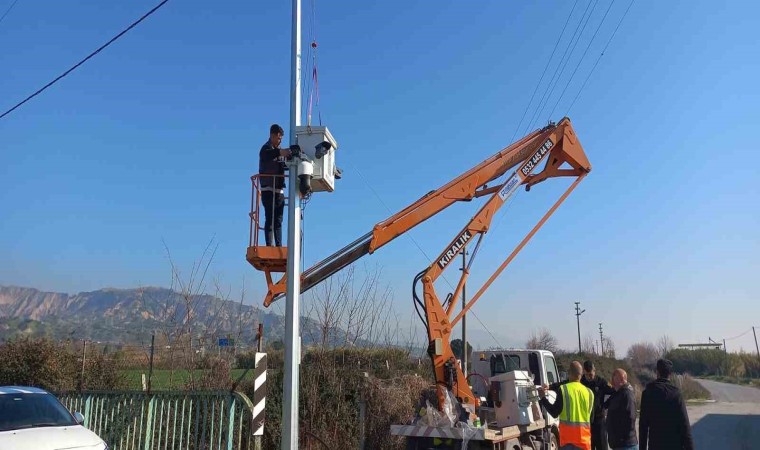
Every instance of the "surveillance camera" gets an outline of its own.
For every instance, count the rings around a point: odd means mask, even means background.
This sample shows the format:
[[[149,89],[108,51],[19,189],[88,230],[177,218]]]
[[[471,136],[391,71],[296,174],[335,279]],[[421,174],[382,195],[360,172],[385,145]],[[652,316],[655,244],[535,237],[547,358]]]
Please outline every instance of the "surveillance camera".
[[[327,154],[332,147],[332,144],[328,141],[324,141],[319,144],[315,146],[315,155],[317,159],[319,159],[326,154]]]
[[[299,162],[298,169],[299,186],[299,190],[302,196],[306,196],[311,190],[310,182],[313,175],[313,164],[309,161],[303,160]]]

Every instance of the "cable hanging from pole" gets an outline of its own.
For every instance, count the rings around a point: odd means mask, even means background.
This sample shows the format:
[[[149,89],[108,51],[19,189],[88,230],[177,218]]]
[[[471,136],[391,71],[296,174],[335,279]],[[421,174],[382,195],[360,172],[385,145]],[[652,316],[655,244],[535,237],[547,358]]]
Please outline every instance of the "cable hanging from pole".
[[[311,127],[312,121],[313,109],[316,98],[316,103],[319,125],[322,126],[322,120],[320,104],[318,78],[317,52],[318,46],[316,34],[316,0],[311,0],[311,15],[309,37],[310,41],[309,52],[309,58],[307,58],[307,72],[311,72],[311,79],[308,85],[308,103],[306,115],[306,121],[307,127]],[[309,67],[309,61],[311,64]]]

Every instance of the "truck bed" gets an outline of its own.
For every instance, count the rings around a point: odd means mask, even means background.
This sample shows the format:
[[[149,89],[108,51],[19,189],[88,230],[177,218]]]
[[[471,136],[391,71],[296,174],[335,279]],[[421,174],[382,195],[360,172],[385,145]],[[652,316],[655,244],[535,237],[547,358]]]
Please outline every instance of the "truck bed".
[[[545,421],[542,419],[530,425],[520,425],[501,428],[495,428],[490,426],[487,428],[479,428],[474,430],[475,434],[469,440],[482,441],[498,442],[519,437],[521,434],[541,429],[545,427]],[[434,427],[419,425],[391,425],[391,435],[411,437],[426,437],[452,439],[462,440],[464,429],[460,428],[438,427]]]

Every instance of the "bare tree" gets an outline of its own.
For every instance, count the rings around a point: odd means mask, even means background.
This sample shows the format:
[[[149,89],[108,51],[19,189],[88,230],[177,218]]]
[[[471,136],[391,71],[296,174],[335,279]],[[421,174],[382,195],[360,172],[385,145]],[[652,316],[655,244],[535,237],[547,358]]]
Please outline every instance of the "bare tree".
[[[599,355],[598,344],[594,335],[590,333],[588,333],[583,337],[582,346],[583,353],[588,354]]]
[[[390,288],[381,283],[381,270],[377,267],[366,269],[361,276],[357,276],[356,267],[352,265],[342,272],[331,277],[323,283],[308,296],[307,316],[318,324],[318,330],[309,329],[305,330],[313,340],[323,348],[342,345],[347,347],[362,346],[371,346],[381,343],[387,345],[397,345],[401,336],[398,317],[392,309],[390,303],[392,297]]]
[[[627,353],[627,358],[632,366],[635,368],[647,368],[652,369],[654,366],[659,356],[658,350],[652,343],[646,342],[639,343],[636,343],[630,346]]]
[[[603,341],[603,352],[602,356],[614,359],[616,356],[615,345],[610,336],[604,336]]]
[[[199,260],[195,261],[192,265],[189,276],[183,277],[178,267],[174,262],[167,244],[163,241],[165,250],[171,267],[172,275],[171,290],[179,293],[180,303],[183,308],[183,317],[181,323],[177,325],[173,333],[181,344],[180,346],[185,354],[185,360],[191,369],[195,368],[195,353],[193,347],[193,338],[195,330],[196,311],[202,294],[205,290],[205,284],[208,271],[218,247],[213,237],[204,249]],[[193,389],[195,385],[194,371],[190,370],[189,388]],[[173,378],[173,351],[170,345],[172,365],[169,379]],[[180,305],[174,304],[175,308]]]
[[[657,344],[657,349],[660,357],[663,357],[669,352],[675,348],[675,345],[672,339],[668,335],[663,335],[658,339]]]
[[[546,328],[543,327],[538,330],[534,330],[526,343],[526,348],[529,349],[546,350],[555,353],[559,350],[558,339]]]

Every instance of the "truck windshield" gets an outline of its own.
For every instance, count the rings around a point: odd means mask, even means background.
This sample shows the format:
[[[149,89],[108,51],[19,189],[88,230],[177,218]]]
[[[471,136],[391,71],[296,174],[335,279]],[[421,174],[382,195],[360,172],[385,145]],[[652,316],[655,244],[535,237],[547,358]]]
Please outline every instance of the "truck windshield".
[[[6,394],[0,395],[0,432],[27,428],[72,426],[77,424],[73,417],[65,407],[53,396],[49,394],[27,393],[20,393],[16,394]]]
[[[518,355],[514,355],[496,354],[497,355],[492,355],[490,360],[491,366],[491,371],[492,375],[495,375],[509,372],[520,369],[520,358]]]

